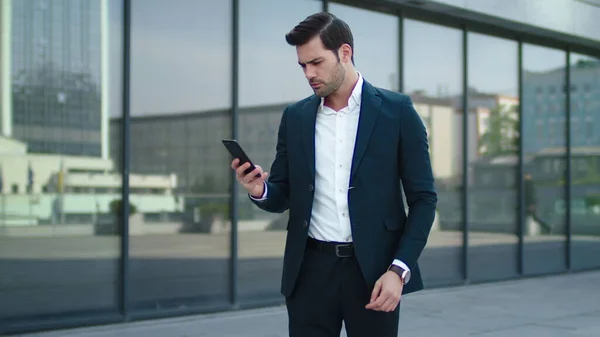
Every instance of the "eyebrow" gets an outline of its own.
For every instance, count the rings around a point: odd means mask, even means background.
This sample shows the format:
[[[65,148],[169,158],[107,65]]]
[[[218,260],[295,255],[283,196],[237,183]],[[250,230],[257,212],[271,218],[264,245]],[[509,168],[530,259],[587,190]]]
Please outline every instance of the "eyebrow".
[[[311,60],[305,63],[299,62],[297,63],[301,66],[306,66],[304,65],[309,64],[317,62],[322,60],[322,57],[318,57],[316,58]]]

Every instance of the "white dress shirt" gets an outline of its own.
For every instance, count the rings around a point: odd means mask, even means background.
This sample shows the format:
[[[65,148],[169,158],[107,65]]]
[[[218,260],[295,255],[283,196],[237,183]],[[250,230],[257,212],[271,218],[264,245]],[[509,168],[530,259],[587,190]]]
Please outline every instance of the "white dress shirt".
[[[321,98],[321,103],[317,111],[315,130],[315,190],[310,225],[308,229],[308,235],[316,240],[335,242],[353,242],[348,207],[348,199],[349,181],[354,149],[359,120],[362,93],[363,79],[359,72],[359,78],[348,100],[347,106],[338,111],[324,105],[324,98]],[[409,270],[406,264],[396,259],[393,263],[404,269]],[[266,184],[262,198],[254,200],[264,200],[267,196]]]

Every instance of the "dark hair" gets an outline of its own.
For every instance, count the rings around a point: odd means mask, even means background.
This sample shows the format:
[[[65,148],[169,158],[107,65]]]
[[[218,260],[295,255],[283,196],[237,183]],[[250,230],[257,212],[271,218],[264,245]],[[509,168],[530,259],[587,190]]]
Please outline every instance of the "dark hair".
[[[327,49],[330,50],[339,58],[337,51],[343,44],[348,44],[354,50],[353,38],[351,30],[347,24],[332,14],[324,12],[320,12],[309,16],[297,25],[288,33],[285,36],[287,43],[293,46],[299,46],[305,44],[314,37],[318,35]],[[352,54],[352,61],[354,64],[354,52]]]

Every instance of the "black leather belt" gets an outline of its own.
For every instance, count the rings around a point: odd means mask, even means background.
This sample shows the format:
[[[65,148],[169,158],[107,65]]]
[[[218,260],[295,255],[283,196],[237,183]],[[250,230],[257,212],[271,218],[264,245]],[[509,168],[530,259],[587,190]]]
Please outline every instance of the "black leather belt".
[[[354,257],[355,255],[353,243],[326,242],[314,239],[309,237],[306,245],[307,249],[339,257],[343,258],[347,258]]]

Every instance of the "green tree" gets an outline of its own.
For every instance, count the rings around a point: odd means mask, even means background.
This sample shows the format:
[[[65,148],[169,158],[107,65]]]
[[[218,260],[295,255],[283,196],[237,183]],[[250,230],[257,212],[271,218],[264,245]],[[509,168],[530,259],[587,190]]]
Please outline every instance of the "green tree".
[[[123,211],[123,204],[121,199],[115,199],[110,202],[109,206],[111,213],[112,213],[116,216],[121,216],[121,215]],[[130,202],[129,203],[129,214],[130,216],[136,213],[137,209],[135,205]]]
[[[511,106],[499,105],[490,111],[488,126],[484,133],[481,137],[479,143],[479,152],[485,157],[491,157],[501,155],[516,153],[518,149],[519,135],[518,106],[516,105]]]

